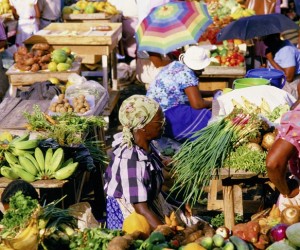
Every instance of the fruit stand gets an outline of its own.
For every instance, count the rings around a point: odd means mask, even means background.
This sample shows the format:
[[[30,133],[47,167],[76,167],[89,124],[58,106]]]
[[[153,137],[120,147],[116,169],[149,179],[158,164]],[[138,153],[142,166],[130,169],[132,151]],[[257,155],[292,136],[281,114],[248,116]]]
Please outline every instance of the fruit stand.
[[[27,45],[31,45],[42,42],[46,42],[51,45],[55,49],[67,46],[79,56],[82,58],[82,63],[96,63],[99,56],[101,59],[103,78],[103,85],[107,90],[109,81],[109,65],[111,65],[112,86],[113,90],[117,90],[117,71],[116,48],[121,38],[122,24],[120,23],[110,23],[107,25],[103,26],[96,22],[89,23],[52,23],[23,42]],[[110,59],[111,63],[108,63]]]

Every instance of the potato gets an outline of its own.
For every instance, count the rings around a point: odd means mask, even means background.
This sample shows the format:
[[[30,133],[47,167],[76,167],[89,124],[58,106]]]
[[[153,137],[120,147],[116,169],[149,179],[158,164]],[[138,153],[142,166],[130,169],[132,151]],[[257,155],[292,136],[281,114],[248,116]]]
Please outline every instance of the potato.
[[[28,49],[24,46],[20,46],[19,48],[18,46],[17,53],[21,55],[26,55],[28,53]]]
[[[50,49],[50,45],[47,43],[36,43],[38,44],[35,44],[32,46],[32,50],[41,50],[45,51]]]
[[[47,55],[42,56],[40,60],[40,62],[44,62],[42,63],[46,62],[47,63],[51,61],[51,54],[47,54]]]
[[[82,114],[88,111],[84,108],[81,108],[79,112]]]
[[[19,63],[16,63],[15,67],[20,70],[23,71],[29,71],[31,68],[31,66],[27,66],[18,62]]]
[[[24,65],[28,66],[32,66],[35,62],[34,58],[29,58],[24,60]]]
[[[40,68],[39,64],[35,63],[31,66],[31,67],[30,71],[35,72],[36,72],[40,70]]]
[[[45,51],[41,50],[34,50],[33,52],[35,56],[41,57],[45,55]]]

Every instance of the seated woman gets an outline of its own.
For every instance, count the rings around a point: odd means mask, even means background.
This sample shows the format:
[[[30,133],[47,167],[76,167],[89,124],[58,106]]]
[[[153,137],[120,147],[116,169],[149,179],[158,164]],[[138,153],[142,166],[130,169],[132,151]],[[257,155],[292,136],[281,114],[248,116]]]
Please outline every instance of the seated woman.
[[[183,141],[190,138],[193,132],[197,131],[206,126],[211,116],[211,112],[212,102],[204,99],[206,97],[212,97],[220,90],[208,91],[199,91],[199,81],[198,77],[202,74],[203,69],[210,64],[210,59],[204,49],[198,46],[192,46],[187,49],[185,53],[179,56],[179,61],[174,61],[163,68],[156,77],[154,81],[151,83],[147,92],[147,96],[153,99],[159,103],[163,110],[166,118],[165,136],[179,141]]]
[[[297,86],[300,82],[300,52],[290,41],[286,40],[281,40],[280,34],[279,33],[273,34],[263,37],[262,39],[264,43],[267,47],[265,54],[266,54],[267,64],[269,68],[275,69],[283,71],[286,77],[286,81],[285,85],[283,89],[294,96],[294,97],[298,99]]]
[[[163,181],[162,169],[164,165],[158,153],[150,141],[160,137],[164,129],[165,119],[162,110],[157,102],[142,95],[134,95],[123,101],[119,111],[119,120],[123,127],[123,131],[114,136],[113,151],[110,163],[105,173],[105,184],[104,188],[107,195],[107,218],[106,227],[113,229],[121,229],[124,219],[134,211],[145,216],[153,231],[159,225],[164,224],[164,215],[169,215],[171,211],[177,209],[166,201],[162,194],[161,189]],[[192,212],[186,207],[188,215]],[[195,217],[189,217],[191,221]]]

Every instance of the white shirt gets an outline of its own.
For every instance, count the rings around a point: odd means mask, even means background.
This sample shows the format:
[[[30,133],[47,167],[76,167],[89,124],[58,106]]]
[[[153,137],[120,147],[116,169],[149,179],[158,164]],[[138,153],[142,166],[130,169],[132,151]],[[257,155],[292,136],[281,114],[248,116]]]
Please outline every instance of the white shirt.
[[[41,13],[41,17],[50,20],[57,20],[61,15],[61,0],[38,0],[38,5],[40,9]]]

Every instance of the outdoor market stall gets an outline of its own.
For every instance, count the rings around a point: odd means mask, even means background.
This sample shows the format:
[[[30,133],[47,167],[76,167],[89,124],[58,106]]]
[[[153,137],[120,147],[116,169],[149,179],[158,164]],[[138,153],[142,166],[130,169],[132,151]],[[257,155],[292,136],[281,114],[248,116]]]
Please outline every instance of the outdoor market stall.
[[[67,46],[79,56],[82,58],[82,63],[97,63],[97,58],[101,57],[103,80],[102,84],[108,90],[110,78],[112,82],[112,89],[117,91],[117,71],[116,48],[121,38],[122,24],[120,23],[110,23],[103,26],[96,22],[92,22],[90,23],[52,23],[23,42],[27,45],[31,45],[42,42],[46,42],[55,48],[61,48]],[[111,71],[111,77],[109,77],[109,71]]]

